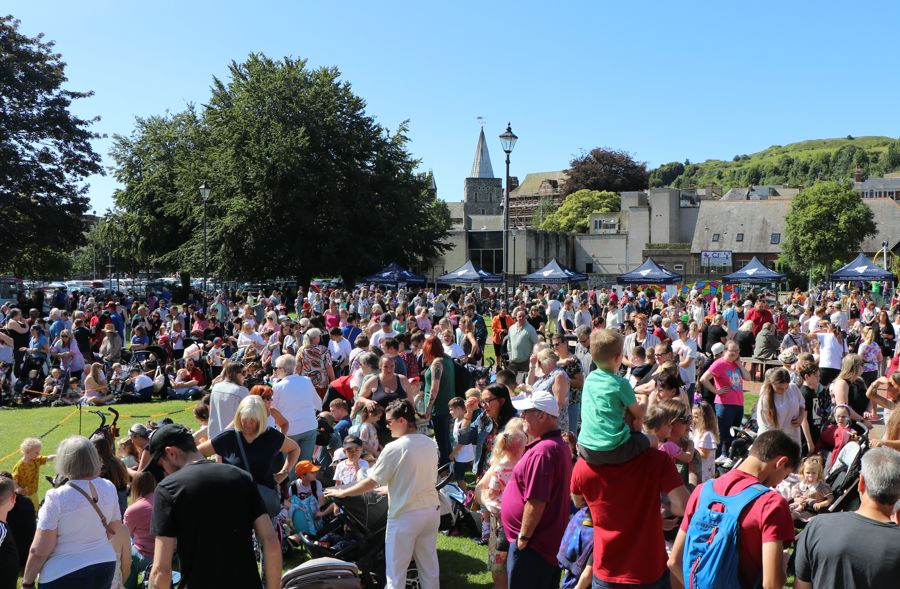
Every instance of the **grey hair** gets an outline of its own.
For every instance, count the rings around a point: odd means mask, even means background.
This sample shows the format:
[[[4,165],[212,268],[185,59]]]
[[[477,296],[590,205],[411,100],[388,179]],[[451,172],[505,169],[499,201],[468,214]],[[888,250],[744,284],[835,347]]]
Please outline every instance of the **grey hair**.
[[[862,476],[865,482],[865,493],[878,504],[885,505],[892,505],[900,499],[900,452],[886,447],[880,447],[869,450],[862,456]]]
[[[77,480],[84,480],[96,478],[101,472],[101,461],[96,449],[88,438],[76,435],[64,439],[57,448],[55,464],[57,472],[68,479]]]
[[[303,338],[303,346],[308,346],[314,338],[318,338],[321,340],[322,331],[317,328],[311,328],[304,333]]]
[[[575,334],[577,338],[586,337],[590,335],[591,331],[591,327],[588,325],[581,325],[575,329]]]
[[[372,369],[378,370],[379,366],[379,360],[378,355],[370,351],[360,353],[359,358],[359,364],[364,365]]]
[[[296,358],[289,354],[281,354],[276,360],[275,364],[277,368],[281,368],[285,370],[288,374],[293,374],[296,369]]]

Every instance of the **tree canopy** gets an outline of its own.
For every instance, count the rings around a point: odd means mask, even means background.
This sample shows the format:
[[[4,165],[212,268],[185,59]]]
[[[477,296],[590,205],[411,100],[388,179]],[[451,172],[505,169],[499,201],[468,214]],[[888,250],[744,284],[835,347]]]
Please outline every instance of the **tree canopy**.
[[[543,230],[585,233],[589,230],[589,217],[591,213],[615,212],[620,210],[621,202],[619,195],[606,191],[580,190],[567,196],[563,203],[555,212],[550,215],[540,224],[539,228]]]
[[[567,179],[563,187],[563,194],[567,195],[582,190],[606,191],[617,192],[647,189],[648,183],[648,175],[646,163],[635,161],[629,153],[624,151],[598,147],[573,159],[570,163],[570,168],[566,171]]]
[[[0,147],[0,214],[4,221],[4,230],[0,235],[0,271],[10,271],[19,275],[64,272],[69,266],[69,254],[74,247],[84,242],[82,217],[88,210],[87,186],[83,182],[84,177],[102,172],[99,155],[92,150],[91,141],[99,136],[88,129],[96,119],[83,119],[71,114],[72,101],[89,96],[93,93],[65,90],[65,65],[59,54],[53,51],[54,43],[43,40],[43,35],[28,37],[19,31],[19,21],[7,15],[0,18]]]
[[[876,234],[876,225],[872,209],[863,202],[860,196],[849,184],[835,181],[817,182],[800,192],[792,201],[785,223],[785,238],[782,249],[782,256],[791,268],[799,272],[807,272],[813,265],[824,267],[826,272],[833,270],[836,262],[849,260],[857,253],[863,239]]]
[[[341,272],[348,279],[375,270],[391,260],[415,266],[445,250],[451,215],[445,203],[428,197],[423,177],[413,172],[418,162],[407,153],[407,123],[391,134],[365,112],[365,101],[353,93],[336,68],[309,69],[302,59],[275,60],[254,53],[243,63],[231,62],[227,80],[213,79],[211,97],[201,113],[190,107],[182,113],[138,120],[132,135],[114,138],[115,177],[126,187],[116,193],[115,202],[130,222],[153,230],[139,248],[155,267],[200,274],[203,262],[202,203],[197,189],[204,181],[212,190],[207,206],[210,273],[222,278],[295,277],[304,281],[315,274]]]

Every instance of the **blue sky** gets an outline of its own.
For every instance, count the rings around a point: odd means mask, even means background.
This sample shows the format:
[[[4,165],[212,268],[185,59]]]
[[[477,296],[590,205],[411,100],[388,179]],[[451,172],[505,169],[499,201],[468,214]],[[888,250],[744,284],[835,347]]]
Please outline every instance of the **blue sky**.
[[[512,155],[512,175],[563,169],[579,151],[601,145],[626,150],[652,167],[671,160],[722,158],[804,139],[856,135],[900,135],[900,78],[895,41],[900,8],[896,2],[656,2],[407,1],[129,2],[8,0],[2,10],[20,19],[24,34],[46,33],[68,64],[69,88],[97,93],[74,107],[79,115],[103,117],[94,129],[106,135],[131,133],[134,117],[181,110],[189,102],[204,103],[213,76],[224,76],[230,60],[242,60],[251,52],[307,58],[312,66],[334,65],[368,103],[368,112],[389,129],[410,118],[411,150],[424,169],[433,169],[442,199],[461,200],[463,181],[471,166],[479,127],[477,116],[484,116],[495,175],[504,173],[498,139],[508,120],[521,139]],[[113,178],[90,177],[92,204],[99,212],[112,205]],[[108,166],[110,139],[98,140],[95,146]]]

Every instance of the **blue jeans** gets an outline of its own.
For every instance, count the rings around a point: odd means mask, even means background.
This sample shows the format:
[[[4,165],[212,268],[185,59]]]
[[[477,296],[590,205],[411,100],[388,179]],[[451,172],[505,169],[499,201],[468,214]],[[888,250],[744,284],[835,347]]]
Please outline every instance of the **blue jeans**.
[[[181,388],[170,388],[167,395],[168,399],[179,400],[188,400],[202,394],[202,390],[198,387],[183,387]]]
[[[581,414],[581,400],[577,401],[579,402],[568,405],[569,430],[573,433],[578,433]]]
[[[91,565],[80,569],[49,582],[40,582],[41,589],[83,589],[87,588],[96,589],[110,589],[115,571],[116,562],[107,562]]]
[[[311,430],[290,437],[300,446],[300,455],[299,460],[311,460],[315,449],[318,430]],[[290,474],[290,480],[292,481],[296,479],[296,474],[292,471]]]
[[[560,568],[551,564],[536,552],[527,546],[523,550],[519,550],[516,542],[511,542],[509,548],[507,560],[508,585],[509,589],[558,589],[560,581]]]
[[[451,443],[452,428],[451,423],[451,416],[448,414],[432,415],[431,420],[434,431],[434,438],[439,450],[439,465],[442,465],[450,461],[449,456],[452,450]]]
[[[737,405],[731,405],[715,404],[715,410],[718,422],[720,441],[718,448],[718,456],[728,456],[728,452],[733,438],[730,429],[731,427],[740,425],[743,417],[743,406]]]
[[[671,585],[668,569],[666,570],[660,579],[655,582],[647,584],[627,584],[608,582],[602,580],[594,576],[592,583],[592,589],[623,589],[627,588],[632,589],[670,589]]]

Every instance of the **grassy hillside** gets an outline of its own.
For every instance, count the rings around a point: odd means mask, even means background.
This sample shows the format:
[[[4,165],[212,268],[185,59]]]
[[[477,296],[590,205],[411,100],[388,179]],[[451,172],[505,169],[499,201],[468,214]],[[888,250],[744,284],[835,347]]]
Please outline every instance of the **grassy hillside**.
[[[735,155],[730,161],[710,160],[696,164],[675,162],[663,165],[650,174],[650,186],[669,186],[684,188],[690,185],[701,186],[715,184],[726,189],[736,186],[770,184],[807,185],[822,177],[833,179],[851,179],[858,164],[867,176],[878,176],[900,169],[900,140],[878,136],[809,140],[782,146],[776,145],[756,153]]]

